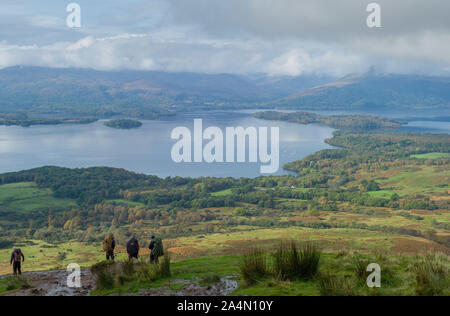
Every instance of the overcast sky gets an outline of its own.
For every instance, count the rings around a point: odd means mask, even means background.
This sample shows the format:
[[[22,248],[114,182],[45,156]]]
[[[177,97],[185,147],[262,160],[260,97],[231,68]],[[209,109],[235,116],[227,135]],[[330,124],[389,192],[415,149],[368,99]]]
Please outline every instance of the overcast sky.
[[[381,6],[382,28],[368,28],[366,7],[372,0],[120,0],[0,0],[0,68],[17,65],[31,65],[55,67],[80,67],[104,70],[129,69],[200,72],[211,73],[263,73],[271,75],[283,75],[324,74],[336,76],[364,72],[374,65],[379,72],[409,73],[450,75],[450,1],[438,0],[377,0]],[[71,29],[66,26],[66,5],[76,1],[81,7],[81,29]]]

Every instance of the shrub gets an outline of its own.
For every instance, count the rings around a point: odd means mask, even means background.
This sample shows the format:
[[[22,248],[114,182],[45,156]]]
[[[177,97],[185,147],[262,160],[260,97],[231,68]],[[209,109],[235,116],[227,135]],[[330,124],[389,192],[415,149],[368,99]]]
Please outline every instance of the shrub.
[[[417,260],[412,269],[415,275],[416,281],[416,286],[415,291],[417,295],[422,296],[431,296],[446,295],[450,284],[449,283],[448,269],[445,263],[437,256],[432,256],[430,255],[423,258]]]
[[[240,264],[240,272],[243,279],[247,285],[251,285],[255,283],[259,279],[264,277],[268,274],[267,259],[267,255],[265,251],[257,248],[250,250],[247,254],[243,256]]]
[[[317,247],[312,243],[308,243],[300,244],[293,242],[289,245],[281,244],[280,245],[274,255],[274,261],[273,270],[274,276],[283,280],[298,280],[302,279],[307,280],[313,278],[318,272],[321,254]]]

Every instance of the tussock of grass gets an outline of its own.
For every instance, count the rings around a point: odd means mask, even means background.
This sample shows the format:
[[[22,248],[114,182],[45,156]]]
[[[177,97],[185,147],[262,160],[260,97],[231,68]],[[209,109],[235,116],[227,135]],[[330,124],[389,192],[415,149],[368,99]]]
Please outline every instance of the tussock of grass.
[[[317,247],[312,243],[305,243],[301,244],[293,242],[288,245],[282,243],[274,254],[274,259],[273,272],[275,276],[283,280],[308,280],[314,277],[318,272],[321,254]]]
[[[422,258],[418,258],[411,268],[415,276],[416,284],[415,293],[419,296],[433,296],[448,295],[450,284],[449,278],[448,263],[442,256],[433,255],[429,255]]]
[[[250,250],[247,254],[243,256],[240,265],[240,270],[241,276],[244,281],[247,285],[255,284],[258,280],[267,276],[268,272],[267,253],[263,250],[255,248]]]

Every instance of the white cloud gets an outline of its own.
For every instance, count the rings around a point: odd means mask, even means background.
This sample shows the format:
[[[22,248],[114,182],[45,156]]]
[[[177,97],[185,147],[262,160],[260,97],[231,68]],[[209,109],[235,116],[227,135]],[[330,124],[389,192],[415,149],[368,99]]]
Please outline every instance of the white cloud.
[[[7,4],[0,4],[0,38],[4,39],[0,44],[0,67],[19,65],[32,65],[54,67],[79,67],[103,70],[130,69],[200,72],[211,73],[264,73],[275,75],[329,74],[339,76],[354,72],[364,72],[373,65],[380,71],[432,73],[448,74],[450,70],[450,23],[448,17],[450,10],[450,1],[434,0],[378,0],[382,7],[383,29],[369,29],[365,24],[367,15],[366,6],[372,0],[219,0],[134,0],[131,5],[124,5],[120,0],[114,0],[110,7],[83,1],[82,8],[86,15],[81,29],[75,31],[64,26],[65,10],[58,16],[53,17],[51,12],[59,12],[54,5],[47,5],[41,12],[37,5],[27,10],[26,1],[16,3],[12,10]],[[2,8],[10,8],[8,16]]]

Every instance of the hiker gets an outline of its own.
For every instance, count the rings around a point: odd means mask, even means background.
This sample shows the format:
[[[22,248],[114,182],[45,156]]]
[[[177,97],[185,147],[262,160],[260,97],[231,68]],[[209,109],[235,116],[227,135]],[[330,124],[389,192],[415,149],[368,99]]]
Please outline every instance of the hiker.
[[[103,249],[106,253],[106,260],[114,260],[115,258],[114,252],[116,244],[114,236],[112,234],[104,238],[103,245]]]
[[[21,267],[21,263],[25,261],[25,259],[21,249],[14,248],[11,256],[10,263],[11,264],[13,264],[13,272],[15,276],[20,275],[22,274]]]
[[[138,258],[140,247],[138,240],[137,241],[136,237],[133,237],[127,244],[127,252],[130,260],[133,258],[139,259]]]
[[[150,263],[152,264],[156,263],[157,265],[159,262],[159,257],[163,256],[164,254],[163,246],[161,238],[156,238],[154,235],[153,237],[152,235],[150,244],[149,247],[150,251],[151,249],[150,258]]]

